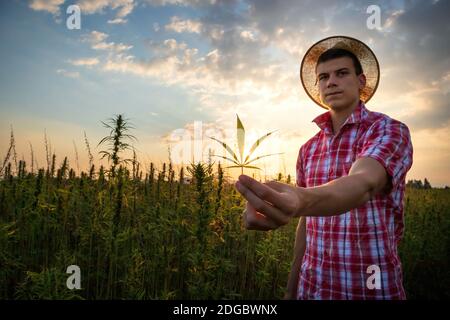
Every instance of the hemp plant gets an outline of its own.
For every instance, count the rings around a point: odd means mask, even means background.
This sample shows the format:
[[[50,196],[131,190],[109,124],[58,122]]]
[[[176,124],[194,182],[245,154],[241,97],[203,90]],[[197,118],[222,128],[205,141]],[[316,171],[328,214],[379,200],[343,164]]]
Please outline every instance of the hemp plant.
[[[238,115],[237,115],[237,123],[236,127],[237,137],[237,143],[239,151],[239,158],[230,146],[223,142],[213,137],[209,137],[219,143],[223,146],[223,147],[229,154],[233,158],[225,157],[227,156],[213,155],[219,157],[232,162],[234,165],[225,168],[241,168],[241,175],[243,173],[244,168],[261,170],[261,168],[250,164],[262,158],[274,155],[280,154],[282,153],[276,153],[259,156],[250,160],[251,156],[260,144],[268,137],[276,131],[270,132],[262,136],[254,142],[248,153],[244,159],[245,137],[245,129]]]
[[[100,151],[101,156],[102,155],[101,159],[106,158],[112,162],[110,171],[113,178],[116,172],[116,168],[122,163],[126,164],[132,161],[131,159],[125,159],[121,158],[121,153],[125,152],[125,151],[134,149],[131,144],[130,144],[125,141],[137,141],[136,137],[128,133],[130,130],[135,128],[120,113],[114,117],[109,119],[108,123],[102,122],[105,128],[110,129],[110,134],[102,139],[98,144],[98,146],[105,144],[107,145],[107,150]]]

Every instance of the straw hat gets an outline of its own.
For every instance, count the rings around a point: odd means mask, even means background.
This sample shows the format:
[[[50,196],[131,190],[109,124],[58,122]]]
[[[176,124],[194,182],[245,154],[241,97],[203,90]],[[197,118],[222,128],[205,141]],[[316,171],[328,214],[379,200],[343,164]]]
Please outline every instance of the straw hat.
[[[365,104],[373,96],[378,86],[380,74],[378,61],[372,50],[364,43],[356,39],[345,36],[334,36],[323,39],[316,43],[308,50],[303,58],[300,69],[300,78],[305,91],[312,100],[321,107],[328,109],[330,108],[321,102],[319,91],[319,88],[316,79],[316,67],[317,61],[321,54],[328,49],[335,48],[345,49],[353,53],[357,57],[361,64],[364,73],[366,77],[366,85],[360,94],[360,98]]]

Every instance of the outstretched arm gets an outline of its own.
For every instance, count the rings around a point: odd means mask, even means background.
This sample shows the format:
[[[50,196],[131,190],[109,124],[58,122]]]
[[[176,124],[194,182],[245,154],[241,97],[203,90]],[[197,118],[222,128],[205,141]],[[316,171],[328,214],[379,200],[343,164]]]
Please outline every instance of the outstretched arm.
[[[389,187],[388,174],[382,165],[376,160],[368,157],[363,157],[354,162],[348,175],[334,180],[321,186],[309,188],[298,187],[276,182],[261,183],[247,176],[240,176],[236,186],[237,190],[248,200],[247,209],[244,214],[244,219],[248,229],[266,230],[277,228],[288,223],[293,216],[329,216],[341,214],[347,211],[360,206],[369,200],[378,193]]]
[[[297,190],[300,200],[298,206],[300,209],[296,210],[295,215],[310,216],[329,216],[341,214],[362,205],[368,201],[374,196],[385,189],[389,187],[388,180],[388,176],[383,166],[376,160],[366,157],[357,160],[352,166],[348,175],[329,182],[321,186],[309,188],[305,188]],[[304,205],[301,203],[303,198]]]

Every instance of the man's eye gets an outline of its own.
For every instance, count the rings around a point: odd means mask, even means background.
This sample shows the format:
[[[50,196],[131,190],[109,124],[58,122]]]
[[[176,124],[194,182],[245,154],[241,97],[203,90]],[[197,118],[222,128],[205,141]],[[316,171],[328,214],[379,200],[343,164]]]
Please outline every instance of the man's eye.
[[[341,71],[337,73],[339,74],[337,75],[342,76],[348,74],[348,72],[346,71]]]

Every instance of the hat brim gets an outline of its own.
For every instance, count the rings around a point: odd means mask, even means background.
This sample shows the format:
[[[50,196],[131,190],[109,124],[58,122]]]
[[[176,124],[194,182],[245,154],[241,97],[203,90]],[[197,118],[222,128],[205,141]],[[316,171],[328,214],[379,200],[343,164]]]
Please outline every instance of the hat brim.
[[[343,48],[354,53],[359,60],[362,66],[363,72],[366,77],[366,84],[364,88],[360,93],[360,99],[365,103],[371,99],[375,92],[378,86],[380,77],[379,63],[373,51],[365,44],[359,40],[345,36],[333,36],[321,40],[310,47],[304,56],[300,68],[300,80],[306,92],[311,99],[322,108],[328,109],[330,108],[321,101],[319,90],[316,79],[316,67],[318,59],[323,52],[334,47],[338,47]]]

